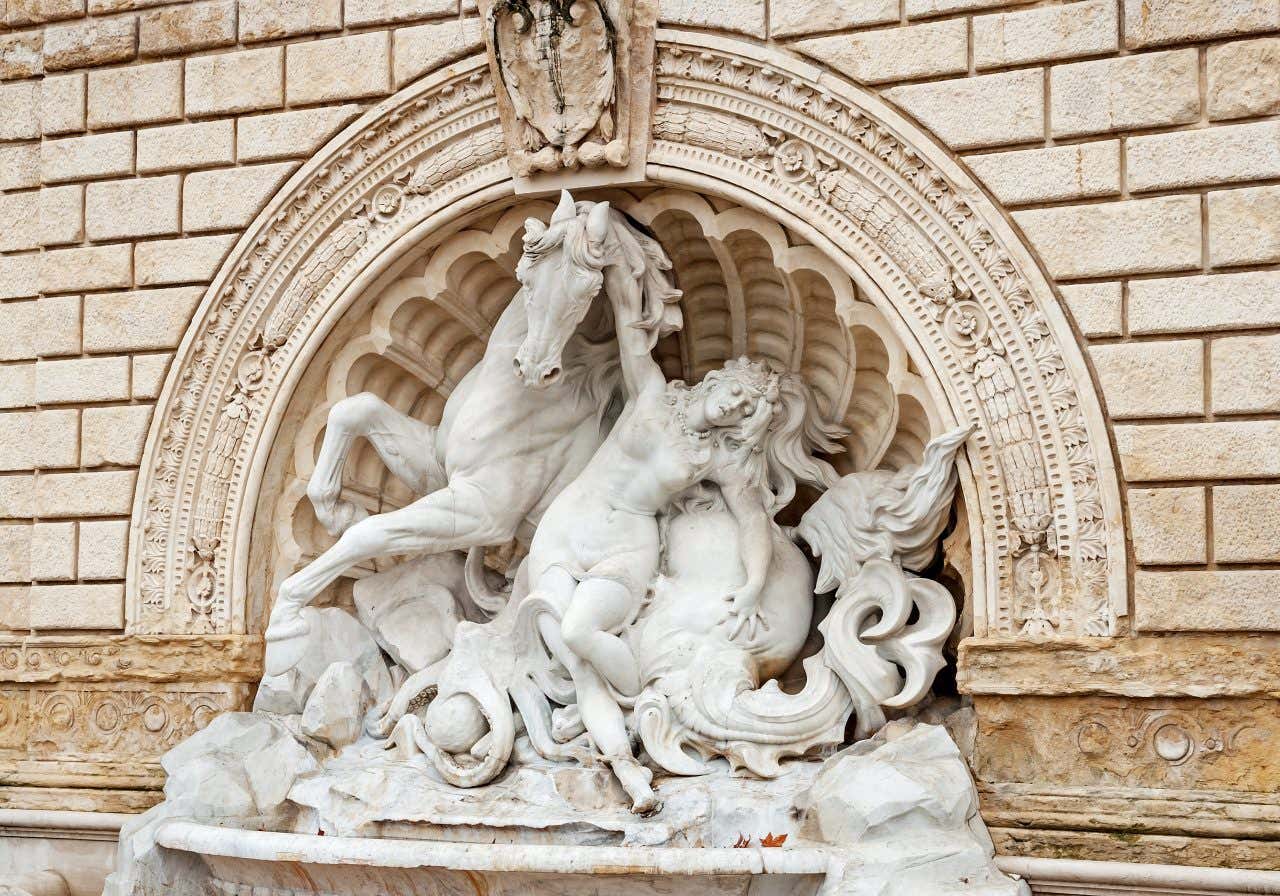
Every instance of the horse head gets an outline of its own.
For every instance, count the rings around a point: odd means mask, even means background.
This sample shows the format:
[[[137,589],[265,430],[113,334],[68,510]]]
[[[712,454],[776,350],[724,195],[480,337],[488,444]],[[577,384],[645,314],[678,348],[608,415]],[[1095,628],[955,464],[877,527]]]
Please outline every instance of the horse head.
[[[576,204],[567,191],[562,191],[559,204],[548,225],[532,218],[526,220],[522,256],[516,271],[525,305],[528,330],[513,360],[515,374],[528,386],[543,389],[560,379],[563,367],[562,355],[567,342],[582,322],[603,284],[603,270],[606,264],[605,242],[610,228],[610,208],[608,202]]]

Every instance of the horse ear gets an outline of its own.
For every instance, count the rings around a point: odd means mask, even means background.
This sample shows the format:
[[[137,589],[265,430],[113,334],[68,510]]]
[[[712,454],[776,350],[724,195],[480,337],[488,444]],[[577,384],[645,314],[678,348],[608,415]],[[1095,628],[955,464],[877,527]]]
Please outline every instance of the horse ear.
[[[567,190],[562,190],[561,193],[559,203],[551,219],[551,224],[553,225],[574,219],[577,214],[575,202],[570,194]]]
[[[599,202],[594,205],[588,215],[585,229],[588,240],[594,245],[599,245],[605,238],[608,231],[610,206],[608,202]]]

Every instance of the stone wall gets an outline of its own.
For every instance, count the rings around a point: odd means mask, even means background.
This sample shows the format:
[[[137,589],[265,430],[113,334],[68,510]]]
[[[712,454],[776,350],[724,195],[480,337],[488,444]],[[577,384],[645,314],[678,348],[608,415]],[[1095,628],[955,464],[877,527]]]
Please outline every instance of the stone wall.
[[[960,675],[984,716],[977,763],[996,836],[1009,851],[1131,858],[1123,838],[1142,833],[1146,859],[1275,867],[1280,821],[1220,792],[1264,794],[1275,785],[1276,702],[1280,689],[1280,325],[1280,5],[1273,0],[1076,0],[1062,3],[979,0],[667,0],[661,16],[668,24],[731,31],[795,51],[870,87],[938,137],[985,185],[1029,241],[1072,313],[1108,412],[1126,503],[1132,585],[1125,636],[1057,647],[987,642],[966,646]],[[30,632],[102,637],[123,627],[126,546],[133,491],[153,403],[194,307],[240,233],[304,159],[363,110],[428,71],[482,48],[475,8],[457,0],[8,0],[0,40],[0,600],[0,674],[8,700],[33,702],[65,674],[22,646]],[[123,770],[109,782],[29,770],[29,758],[80,759],[6,715],[0,723],[0,803],[17,808],[136,810],[159,781]],[[1220,827],[1177,820],[1177,807],[1100,806],[1084,832],[1061,806],[1038,805],[1057,789],[1083,800],[1089,787],[1214,792]],[[1019,693],[1044,696],[1035,718],[1074,752],[1036,753]],[[185,682],[205,660],[156,652],[154,678]],[[1027,824],[1060,832],[1018,839]]]

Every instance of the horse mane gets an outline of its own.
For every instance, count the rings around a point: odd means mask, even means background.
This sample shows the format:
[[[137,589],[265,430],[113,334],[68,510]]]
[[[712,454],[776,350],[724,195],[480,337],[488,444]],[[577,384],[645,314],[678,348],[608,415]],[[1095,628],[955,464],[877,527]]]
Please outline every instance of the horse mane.
[[[680,330],[683,324],[682,313],[678,302],[683,292],[675,286],[671,272],[672,262],[655,237],[641,224],[622,211],[610,206],[611,234],[622,261],[631,275],[641,281],[642,299],[642,318],[634,325],[648,333],[648,349],[653,349],[661,337]]]

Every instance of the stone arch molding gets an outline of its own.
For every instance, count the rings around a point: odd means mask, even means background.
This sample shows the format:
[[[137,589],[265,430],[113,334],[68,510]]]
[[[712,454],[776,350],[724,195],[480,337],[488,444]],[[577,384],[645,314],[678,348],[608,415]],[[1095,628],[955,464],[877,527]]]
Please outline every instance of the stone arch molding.
[[[876,98],[823,70],[765,47],[675,30],[658,32],[652,136],[646,173],[649,182],[726,197],[778,220],[830,256],[899,331],[913,363],[951,421],[976,425],[962,477],[973,556],[973,627],[978,636],[1076,637],[1113,635],[1128,601],[1119,494],[1098,400],[1071,329],[1046,278],[994,205],[932,139]],[[260,630],[262,601],[247,599],[248,540],[265,461],[286,403],[311,355],[355,296],[375,283],[405,249],[514,193],[513,181],[486,58],[480,54],[441,70],[396,94],[347,128],[287,183],[244,235],[205,296],[171,367],[151,428],[136,500],[127,584],[129,631],[136,633],[252,633]]]

